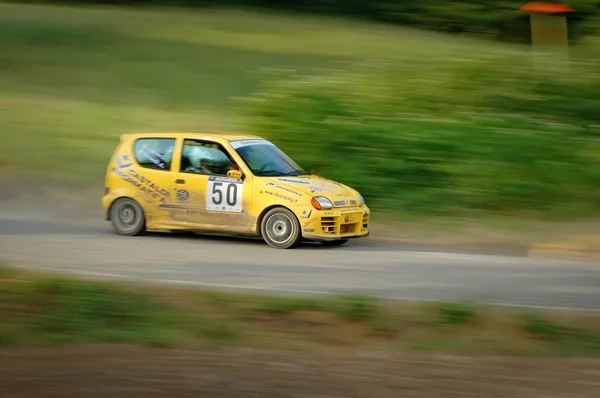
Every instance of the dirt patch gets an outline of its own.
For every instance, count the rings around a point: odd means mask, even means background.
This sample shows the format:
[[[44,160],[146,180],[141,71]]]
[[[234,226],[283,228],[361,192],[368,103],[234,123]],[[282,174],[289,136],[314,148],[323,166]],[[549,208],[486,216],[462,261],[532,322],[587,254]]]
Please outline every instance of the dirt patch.
[[[187,351],[127,346],[92,345],[64,348],[37,348],[0,350],[0,391],[3,398],[54,397],[203,397],[369,397],[415,396],[424,397],[560,397],[564,396],[600,397],[600,360],[484,358],[445,356],[427,356],[403,353],[392,355],[357,352],[311,352],[234,349]]]
[[[600,233],[592,235],[567,236],[558,241],[542,242],[533,244],[529,251],[530,256],[549,257],[554,257],[571,258],[585,260],[600,260]]]

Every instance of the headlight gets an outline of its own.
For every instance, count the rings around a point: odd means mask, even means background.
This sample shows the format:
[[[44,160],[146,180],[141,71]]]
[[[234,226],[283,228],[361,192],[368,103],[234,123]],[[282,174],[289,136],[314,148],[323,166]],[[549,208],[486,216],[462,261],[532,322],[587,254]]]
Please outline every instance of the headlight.
[[[360,205],[364,205],[365,203],[365,201],[362,195],[360,194],[358,194],[358,204]]]
[[[313,197],[311,201],[311,203],[315,209],[320,210],[325,209],[329,209],[333,208],[333,205],[331,201],[324,197],[321,196],[317,197]]]

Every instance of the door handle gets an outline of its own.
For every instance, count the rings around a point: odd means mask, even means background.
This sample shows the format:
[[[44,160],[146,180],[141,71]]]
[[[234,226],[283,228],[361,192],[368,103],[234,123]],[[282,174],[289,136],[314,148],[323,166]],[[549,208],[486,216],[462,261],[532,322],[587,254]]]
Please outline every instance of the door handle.
[[[174,182],[177,184],[184,184],[185,182],[186,181],[182,179],[178,179]]]

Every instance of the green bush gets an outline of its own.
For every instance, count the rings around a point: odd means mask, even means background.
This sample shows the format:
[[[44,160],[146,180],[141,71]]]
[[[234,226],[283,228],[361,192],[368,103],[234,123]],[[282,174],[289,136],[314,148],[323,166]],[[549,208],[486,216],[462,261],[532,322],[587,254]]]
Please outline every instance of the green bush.
[[[321,306],[318,300],[311,298],[296,298],[274,297],[269,297],[261,303],[257,310],[263,312],[274,314],[289,314],[296,311],[303,311],[318,310]]]
[[[131,293],[106,283],[86,282],[77,282],[64,278],[55,278],[36,281],[32,300],[43,309],[38,325],[39,329],[49,333],[84,336],[90,337],[102,334],[111,334],[111,339],[127,339],[130,333],[152,334],[162,328],[165,323],[170,323],[173,314],[168,307],[138,293]]]
[[[200,318],[195,326],[197,336],[207,340],[214,340],[229,341],[234,340],[241,335],[241,329],[235,322],[228,318],[223,316],[205,316]]]
[[[378,300],[372,297],[359,295],[344,295],[339,298],[339,303],[335,304],[334,311],[346,318],[354,320],[368,320],[372,319],[376,316],[378,309]]]
[[[416,57],[366,61],[339,71],[289,80],[270,79],[263,92],[253,97],[248,106],[249,123],[255,131],[273,140],[308,170],[320,171],[325,176],[355,187],[375,209],[417,214],[469,214],[474,211],[533,217],[567,218],[597,214],[600,209],[600,147],[598,129],[600,110],[600,80],[597,72],[584,60],[573,59],[571,74],[565,74],[553,64],[537,63],[535,69],[530,55],[487,52],[466,54],[459,51],[446,54],[417,53]]]
[[[480,315],[474,305],[463,303],[457,303],[448,302],[437,304],[435,308],[439,322],[445,325],[460,325],[474,322]]]
[[[522,317],[522,324],[524,330],[537,338],[546,341],[557,341],[564,337],[570,331],[565,327],[555,322],[541,317],[535,314],[527,314]]]
[[[521,316],[521,323],[523,330],[527,332],[530,336],[547,343],[554,343],[557,347],[561,347],[562,351],[570,351],[583,350],[583,352],[591,353],[600,352],[600,333],[594,330],[571,326],[562,324],[534,313],[526,313]]]

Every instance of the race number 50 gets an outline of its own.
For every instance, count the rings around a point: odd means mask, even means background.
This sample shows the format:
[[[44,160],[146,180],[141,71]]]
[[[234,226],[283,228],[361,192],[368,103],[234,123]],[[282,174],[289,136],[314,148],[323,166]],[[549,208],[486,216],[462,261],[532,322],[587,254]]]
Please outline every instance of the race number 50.
[[[208,182],[206,196],[206,210],[214,211],[233,212],[242,212],[242,207],[243,181],[235,179],[214,177],[210,177]]]

